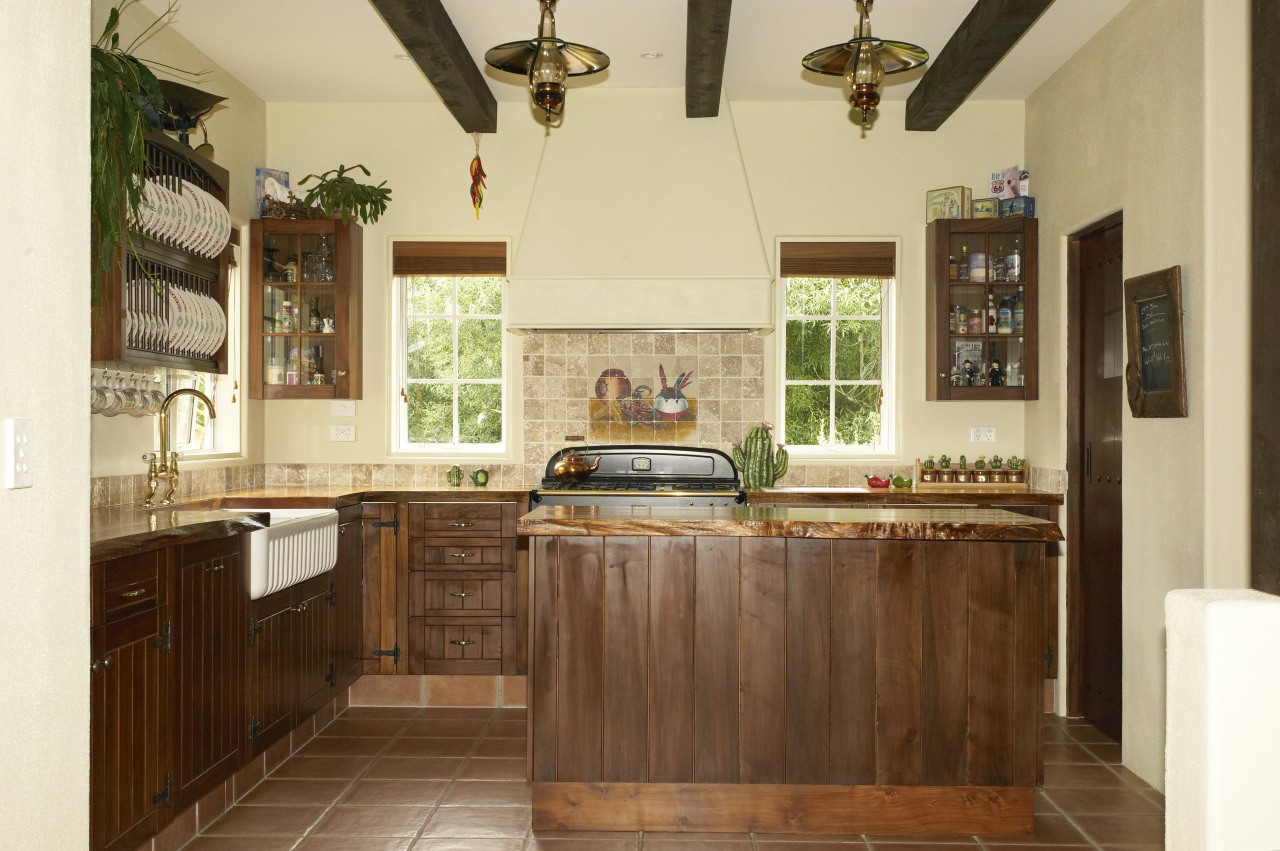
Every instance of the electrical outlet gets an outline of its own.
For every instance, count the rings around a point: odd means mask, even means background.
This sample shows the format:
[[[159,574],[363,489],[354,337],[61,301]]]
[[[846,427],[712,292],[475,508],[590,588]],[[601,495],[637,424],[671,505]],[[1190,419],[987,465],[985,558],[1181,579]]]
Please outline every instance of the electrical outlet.
[[[994,443],[996,440],[996,427],[972,427],[970,431],[970,442],[975,443]]]
[[[8,418],[4,420],[3,437],[3,486],[10,489],[33,487],[33,476],[32,439],[33,424],[31,419],[15,418]]]
[[[351,417],[356,415],[356,404],[354,400],[333,400],[330,404],[330,415],[336,417]]]
[[[336,442],[354,442],[356,439],[356,429],[355,425],[330,425],[330,440]]]

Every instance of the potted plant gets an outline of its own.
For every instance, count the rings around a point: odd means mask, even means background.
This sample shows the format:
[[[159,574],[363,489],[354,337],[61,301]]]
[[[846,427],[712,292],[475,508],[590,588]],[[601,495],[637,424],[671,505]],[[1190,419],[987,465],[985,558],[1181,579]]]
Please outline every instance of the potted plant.
[[[347,174],[358,170],[368,177],[371,173],[361,163],[349,168],[341,164],[336,168],[318,175],[310,174],[298,181],[300,186],[313,180],[317,183],[309,189],[302,203],[307,209],[317,203],[327,216],[340,215],[344,223],[354,218],[367,223],[375,223],[385,211],[390,199],[392,189],[386,188],[386,180],[376,186],[360,183]]]

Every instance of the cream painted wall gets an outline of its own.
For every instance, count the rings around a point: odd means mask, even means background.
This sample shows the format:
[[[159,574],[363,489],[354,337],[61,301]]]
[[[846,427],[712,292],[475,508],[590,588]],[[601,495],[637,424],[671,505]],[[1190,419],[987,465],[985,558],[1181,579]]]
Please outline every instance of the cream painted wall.
[[[1223,336],[1240,336],[1240,322],[1214,310],[1240,306],[1237,279],[1223,280],[1224,258],[1241,249],[1238,239],[1219,239],[1215,265],[1208,264],[1207,233],[1223,234],[1210,218],[1225,193],[1206,193],[1207,161],[1227,173],[1235,171],[1222,157],[1238,156],[1233,147],[1207,145],[1204,115],[1218,108],[1206,102],[1203,58],[1207,53],[1197,22],[1209,15],[1204,0],[1135,0],[1027,101],[1027,164],[1032,171],[1041,219],[1042,268],[1042,400],[1027,407],[1028,455],[1065,465],[1066,448],[1065,325],[1067,235],[1120,209],[1124,214],[1124,274],[1126,278],[1178,264],[1182,268],[1189,416],[1184,419],[1132,419],[1125,405],[1123,474],[1125,479],[1123,608],[1123,755],[1125,764],[1157,788],[1163,788],[1165,696],[1164,596],[1171,589],[1201,587],[1205,580],[1205,544],[1211,535],[1205,478],[1219,461],[1205,440],[1208,431],[1227,439],[1231,420],[1248,414],[1238,390],[1240,366],[1217,363],[1207,354],[1211,347],[1239,345]],[[1237,473],[1234,482],[1213,495],[1239,507],[1245,486]],[[1141,45],[1144,61],[1135,63],[1128,58],[1133,44]],[[1248,196],[1233,177],[1239,205]],[[1239,225],[1234,209],[1228,217],[1218,222]],[[1229,286],[1233,297],[1224,305],[1220,296]]]
[[[254,217],[255,168],[265,164],[266,140],[266,109],[263,101],[172,28],[161,29],[134,51],[139,57],[185,70],[207,72],[197,82],[157,70],[158,77],[169,78],[223,95],[228,99],[206,119],[210,141],[215,147],[215,161],[231,173],[230,208],[234,224],[246,238],[249,220]],[[146,473],[139,456],[155,447],[155,417],[118,416],[113,418],[92,415],[92,475],[103,476]],[[262,404],[249,400],[246,394],[237,394],[239,410],[228,410],[225,404],[218,409],[220,422],[236,416],[241,422],[241,457],[253,463],[262,461]],[[122,42],[126,44],[155,20],[155,15],[139,3],[126,11],[120,28]],[[116,0],[93,0],[91,31],[96,38]],[[237,459],[224,457],[215,461],[184,461],[183,469],[225,465]],[[242,340],[247,332],[247,306],[242,299],[240,318]],[[244,385],[244,365],[239,363],[237,373],[231,377]],[[198,144],[204,139],[200,129],[192,131],[192,144]]]
[[[88,5],[81,0],[52,0],[37,4],[0,2],[0,158],[15,176],[39,181],[39,190],[0,206],[0,253],[6,259],[0,277],[0,312],[6,319],[6,333],[0,333],[0,417],[29,417],[34,423],[35,486],[27,490],[0,490],[0,586],[0,668],[5,684],[0,693],[0,846],[18,849],[82,849],[88,847],[89,709],[89,428],[87,411],[89,340],[89,223]]]
[[[831,103],[744,103],[731,106],[770,262],[777,235],[901,236],[903,247],[897,371],[903,392],[901,457],[971,451],[967,428],[972,425],[997,426],[999,441],[987,453],[1024,454],[1023,405],[1003,403],[928,403],[924,401],[924,195],[928,189],[965,183],[980,192],[992,168],[1021,163],[1023,108],[1021,103],[966,104],[939,133],[906,133],[901,103],[885,104],[876,128],[863,139],[838,100]],[[268,165],[290,171],[293,180],[344,163],[362,162],[393,189],[392,203],[379,223],[365,227],[364,399],[357,404],[357,442],[332,444],[327,438],[330,419],[327,402],[267,402],[265,459],[275,462],[378,462],[388,460],[391,424],[388,411],[390,334],[388,250],[392,237],[511,237],[517,248],[544,134],[523,105],[500,105],[499,134],[483,136],[482,151],[489,186],[481,219],[477,223],[469,205],[466,170],[474,145],[441,106],[392,104],[268,104]],[[570,107],[576,121],[588,120],[591,108],[613,109],[627,91],[575,91]],[[613,185],[598,187],[600,192],[627,193],[626,174]],[[679,187],[671,188],[670,203],[679,203]],[[573,129],[569,120],[550,137]],[[571,198],[564,203],[590,203],[590,199]]]

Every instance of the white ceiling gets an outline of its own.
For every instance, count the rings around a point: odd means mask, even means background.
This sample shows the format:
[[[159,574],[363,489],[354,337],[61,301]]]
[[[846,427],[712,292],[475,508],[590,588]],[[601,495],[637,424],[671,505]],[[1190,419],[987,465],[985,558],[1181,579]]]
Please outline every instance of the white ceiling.
[[[404,50],[367,0],[181,0],[174,28],[267,102],[439,102],[434,91],[413,62],[394,58]],[[857,20],[853,0],[737,0],[733,6],[724,82],[730,101],[835,99],[842,80],[803,71],[799,60],[809,51],[848,39]],[[687,0],[560,0],[557,11],[558,36],[603,50],[613,59],[607,72],[570,81],[570,86],[601,85],[613,88],[683,87]],[[970,97],[985,100],[1024,100],[1121,9],[1129,0],[1060,0],[1049,9]],[[491,69],[483,63],[483,53],[495,44],[534,36],[539,12],[535,0],[442,0],[445,7],[499,101],[520,101],[527,97],[522,78]],[[972,7],[974,0],[879,0],[871,15],[874,32],[881,37],[917,43],[936,56]],[[883,98],[904,101],[925,69],[887,77]],[[164,10],[165,0],[145,0],[155,13]],[[661,52],[660,59],[641,59],[644,52]]]

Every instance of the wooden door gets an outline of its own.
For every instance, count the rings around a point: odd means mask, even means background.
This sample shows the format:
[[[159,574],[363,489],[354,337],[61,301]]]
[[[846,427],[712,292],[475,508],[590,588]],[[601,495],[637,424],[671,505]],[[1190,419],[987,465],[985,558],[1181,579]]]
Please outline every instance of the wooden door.
[[[364,503],[362,507],[362,543],[364,570],[363,644],[361,650],[363,673],[376,674],[392,674],[405,671],[398,663],[400,644],[397,623],[398,580],[400,559],[399,544],[402,537],[407,540],[407,534],[401,536],[398,523],[400,503]]]
[[[1110,221],[1076,239],[1072,256],[1077,259],[1079,314],[1072,326],[1079,329],[1079,357],[1073,409],[1077,412],[1074,431],[1075,458],[1072,508],[1076,565],[1073,658],[1078,669],[1073,675],[1072,714],[1080,714],[1116,741],[1120,741],[1122,708],[1122,457],[1125,351],[1121,221]]]
[[[232,538],[182,546],[176,573],[173,649],[175,669],[174,695],[173,756],[175,806],[180,812],[224,780],[240,763],[244,744],[243,699],[243,635],[245,591],[239,558],[239,538]]]
[[[91,689],[90,848],[94,851],[130,851],[157,832],[164,819],[170,791],[162,764],[169,701],[168,674],[171,660],[165,649],[156,646],[156,640],[164,630],[167,614],[164,606],[91,630]]]
[[[335,622],[333,656],[336,665],[337,685],[340,689],[347,687],[361,674],[363,636],[363,596],[364,558],[359,506],[353,506],[340,512],[338,559],[334,572],[335,598]]]
[[[249,629],[247,720],[250,755],[257,755],[292,729],[298,691],[298,666],[299,658],[294,631],[293,603],[288,590],[252,602],[253,613]]]
[[[330,582],[317,587],[308,582],[302,595],[304,599],[295,607],[295,630],[297,649],[299,656],[299,681],[298,722],[314,713],[333,696],[332,686],[336,683],[336,666],[332,650],[333,642],[336,589]]]

